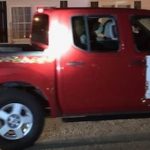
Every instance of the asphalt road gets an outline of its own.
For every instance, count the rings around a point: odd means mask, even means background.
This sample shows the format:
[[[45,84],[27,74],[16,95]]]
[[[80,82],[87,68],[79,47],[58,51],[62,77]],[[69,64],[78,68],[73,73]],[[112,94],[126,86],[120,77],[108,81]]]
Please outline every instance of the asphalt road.
[[[65,123],[60,120],[62,119],[48,119],[47,118],[45,127],[43,133],[40,138],[34,146],[27,149],[30,150],[83,150],[149,150],[150,148],[150,119],[145,118],[147,119],[133,119],[119,120],[99,121],[85,122],[81,122]]]

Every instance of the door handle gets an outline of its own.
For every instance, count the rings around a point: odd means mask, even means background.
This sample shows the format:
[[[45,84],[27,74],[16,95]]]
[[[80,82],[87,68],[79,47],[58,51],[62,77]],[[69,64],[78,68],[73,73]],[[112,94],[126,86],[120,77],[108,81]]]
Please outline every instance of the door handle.
[[[74,67],[79,66],[83,66],[85,63],[81,61],[71,61],[65,64],[68,66],[76,66]]]
[[[131,65],[140,66],[146,65],[146,63],[145,59],[140,60],[142,59],[136,59],[138,60],[133,60],[131,63]]]

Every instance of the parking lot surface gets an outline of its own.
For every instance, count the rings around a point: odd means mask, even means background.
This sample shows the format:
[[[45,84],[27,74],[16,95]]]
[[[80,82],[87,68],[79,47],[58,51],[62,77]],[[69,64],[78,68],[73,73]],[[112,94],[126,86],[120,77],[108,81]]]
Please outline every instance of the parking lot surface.
[[[75,122],[67,123],[63,122],[60,118],[56,119],[54,119],[48,118],[50,119],[46,119],[46,122],[44,130],[40,138],[33,147],[27,149],[30,150],[77,150],[75,149],[82,150],[113,150],[111,149],[118,150],[149,150],[150,148],[150,120],[149,118],[141,119],[127,119],[100,121],[94,121],[88,122],[90,121],[82,122]]]

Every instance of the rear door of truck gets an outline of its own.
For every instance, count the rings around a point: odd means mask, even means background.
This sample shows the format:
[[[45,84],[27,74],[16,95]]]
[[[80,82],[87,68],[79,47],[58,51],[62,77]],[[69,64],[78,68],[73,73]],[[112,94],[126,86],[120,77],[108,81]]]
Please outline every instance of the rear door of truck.
[[[144,84],[145,82],[144,89],[144,93],[143,99],[140,100],[144,103],[142,104],[148,107],[146,108],[149,109],[150,90],[150,16],[148,11],[144,11],[142,12],[141,12],[130,15],[130,23],[132,27],[132,32],[130,37],[133,39],[129,40],[134,43],[133,46],[130,56],[130,59],[132,59],[131,68],[136,68],[132,71],[139,72],[137,71],[143,68],[144,69],[144,73],[141,75],[144,76]],[[136,78],[140,78],[140,76],[136,74]],[[131,50],[131,47],[129,47],[127,48]],[[143,65],[144,63],[144,67]]]

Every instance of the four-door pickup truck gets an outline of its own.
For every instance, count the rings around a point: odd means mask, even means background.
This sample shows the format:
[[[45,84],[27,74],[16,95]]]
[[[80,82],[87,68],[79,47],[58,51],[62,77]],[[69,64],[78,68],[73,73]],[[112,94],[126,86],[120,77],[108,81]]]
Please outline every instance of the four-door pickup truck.
[[[0,148],[10,150],[22,149],[31,146],[37,139],[41,133],[44,125],[44,115],[48,112],[53,117],[60,117],[64,118],[81,116],[83,117],[90,116],[124,114],[133,113],[135,114],[150,113],[150,10],[121,9],[101,8],[92,9],[90,8],[69,8],[67,9],[48,8],[40,10],[34,15],[33,19],[31,41],[31,45],[2,45],[0,48]]]

